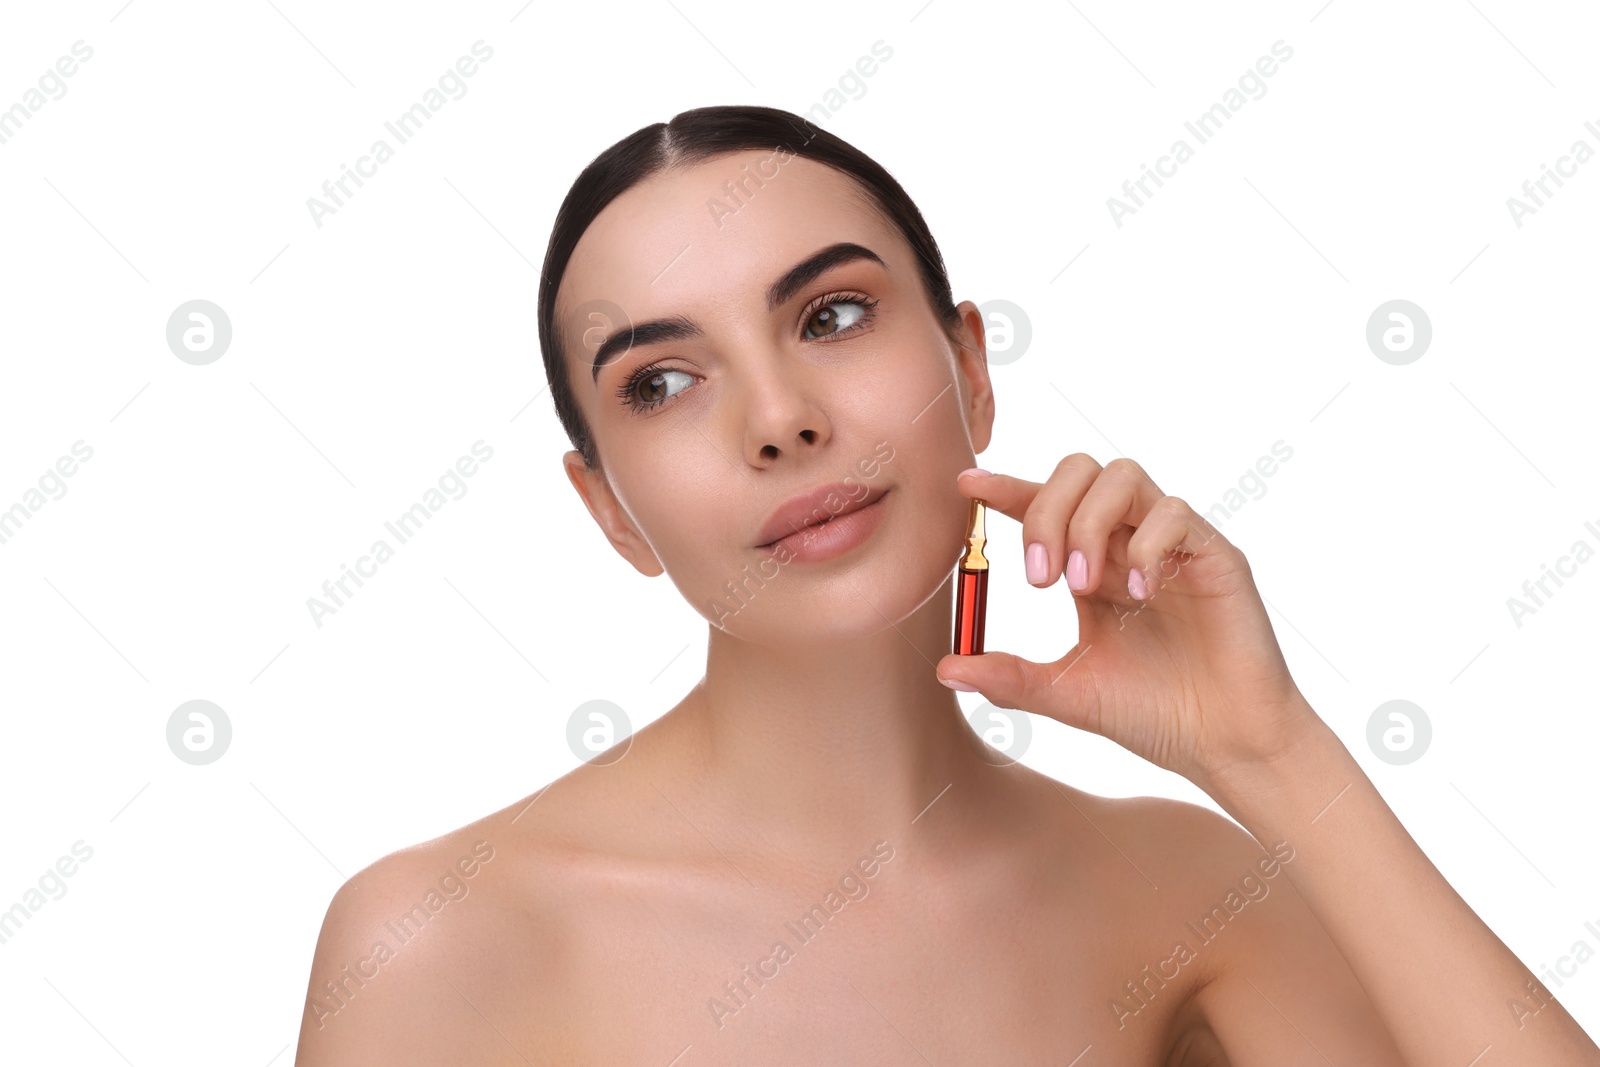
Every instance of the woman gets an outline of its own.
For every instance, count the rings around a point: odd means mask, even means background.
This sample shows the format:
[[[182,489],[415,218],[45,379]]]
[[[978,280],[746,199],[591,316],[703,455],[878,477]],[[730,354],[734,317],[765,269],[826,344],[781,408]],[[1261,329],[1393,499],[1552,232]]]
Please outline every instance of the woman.
[[[983,319],[971,301],[954,305],[937,245],[899,184],[855,148],[783,110],[719,106],[686,112],[620,140],[582,172],[559,210],[541,278],[539,332],[555,408],[572,441],[565,472],[612,547],[645,576],[665,574],[710,625],[705,677],[674,707],[621,745],[501,812],[369,866],[335,894],[316,948],[299,1065],[363,1064],[1061,1063],[1178,1065],[1600,1063],[1600,1050],[1434,869],[1291,679],[1242,554],[1130,460],[1041,456],[1045,482],[973,468],[994,428]],[[1021,523],[1028,579],[1041,589],[1066,579],[1077,608],[1080,642],[1047,665],[1003,653],[951,656],[953,570],[973,498]],[[952,688],[1097,732],[1205,789],[1240,825],[1196,805],[1155,798],[1100,799],[997,756],[966,724]]]

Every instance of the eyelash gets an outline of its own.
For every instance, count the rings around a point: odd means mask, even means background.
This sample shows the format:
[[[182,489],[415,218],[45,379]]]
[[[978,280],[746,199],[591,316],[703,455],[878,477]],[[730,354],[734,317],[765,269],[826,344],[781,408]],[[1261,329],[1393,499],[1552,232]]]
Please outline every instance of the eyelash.
[[[807,321],[818,311],[833,304],[855,304],[864,308],[860,320],[831,336],[814,338],[802,338],[813,342],[830,343],[835,339],[850,334],[872,323],[875,319],[875,308],[878,301],[858,292],[842,291],[827,294],[811,302],[800,316],[802,336]],[[617,390],[618,401],[635,414],[656,408],[680,394],[676,393],[654,401],[640,401],[634,393],[639,383],[668,369],[657,363],[652,363],[633,373]]]

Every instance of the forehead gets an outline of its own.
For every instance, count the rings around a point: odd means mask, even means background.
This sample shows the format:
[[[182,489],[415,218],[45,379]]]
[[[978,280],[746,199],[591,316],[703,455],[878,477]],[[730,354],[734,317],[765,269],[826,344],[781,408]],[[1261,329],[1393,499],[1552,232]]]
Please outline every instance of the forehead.
[[[896,229],[879,213],[864,190],[849,176],[814,160],[765,150],[731,153],[653,175],[607,204],[579,239],[562,280],[556,313],[569,359],[582,358],[578,340],[583,332],[566,328],[575,310],[603,301],[615,305],[632,323],[679,314],[695,318],[719,308],[737,314],[758,306],[769,283],[801,259],[835,242],[852,241],[872,249],[893,267],[906,248]]]

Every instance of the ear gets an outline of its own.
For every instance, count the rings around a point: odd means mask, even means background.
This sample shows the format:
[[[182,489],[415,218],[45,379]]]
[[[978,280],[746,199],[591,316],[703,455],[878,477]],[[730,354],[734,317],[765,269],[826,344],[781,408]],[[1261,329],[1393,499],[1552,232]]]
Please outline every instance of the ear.
[[[986,353],[987,328],[981,312],[971,300],[961,302],[957,307],[962,319],[957,338],[960,347],[957,354],[959,372],[966,387],[964,413],[975,453],[982,453],[990,443],[995,413],[993,393],[989,375]]]
[[[647,578],[661,575],[665,570],[653,551],[626,514],[602,471],[587,471],[581,452],[571,449],[563,455],[564,470],[594,519],[618,553]]]

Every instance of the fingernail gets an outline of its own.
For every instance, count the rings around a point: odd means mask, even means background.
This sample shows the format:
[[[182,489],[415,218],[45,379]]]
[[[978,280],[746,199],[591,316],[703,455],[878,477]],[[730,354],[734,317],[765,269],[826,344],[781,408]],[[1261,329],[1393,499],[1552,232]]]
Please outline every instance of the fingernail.
[[[1130,568],[1128,583],[1129,593],[1135,598],[1141,600],[1145,599],[1147,595],[1146,581],[1138,568]]]
[[[940,677],[939,680],[942,684],[954,690],[965,692],[978,692],[977,688],[960,681],[947,679]]]
[[[1081,591],[1087,587],[1087,573],[1086,560],[1081,550],[1073,549],[1069,554],[1066,571],[1068,584],[1071,589]]]
[[[1032,542],[1027,547],[1025,554],[1025,566],[1027,580],[1032,584],[1039,585],[1046,580],[1048,565],[1048,557],[1045,547],[1040,542]]]
[[[973,467],[962,472],[958,477],[968,474],[973,474],[983,476],[987,476],[991,475],[991,472],[977,467]]]

